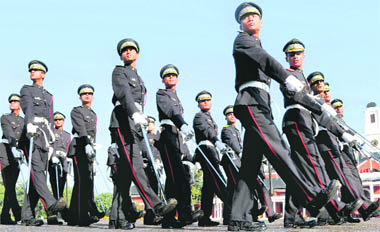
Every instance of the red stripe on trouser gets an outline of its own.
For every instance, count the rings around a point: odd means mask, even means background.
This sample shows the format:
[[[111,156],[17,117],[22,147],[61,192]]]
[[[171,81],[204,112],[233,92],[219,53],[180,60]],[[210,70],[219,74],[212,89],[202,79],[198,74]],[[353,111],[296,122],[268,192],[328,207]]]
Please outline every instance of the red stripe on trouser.
[[[306,145],[298,128],[298,124],[296,122],[296,129],[300,139],[304,147],[304,148],[308,155],[310,162],[312,165],[314,169],[320,183],[322,189],[325,189],[325,187],[322,181],[315,165],[312,159],[309,151]],[[333,205],[339,213],[340,210],[338,206],[337,206],[335,202],[331,200],[332,205]]]
[[[81,187],[80,182],[80,174],[78,165],[76,157],[74,155],[73,159],[74,157],[74,160],[76,167],[78,175],[78,183],[79,181],[78,186],[78,217],[80,217],[80,185]]]
[[[308,155],[310,162],[311,163],[316,174],[322,188],[323,189],[325,189],[325,186],[324,186],[319,174],[315,165],[311,157],[309,150],[308,150],[306,145],[298,128],[298,124],[296,122],[296,129],[299,137],[303,145],[305,150]]]
[[[349,165],[345,159],[344,159],[346,166],[351,170],[350,166]],[[364,208],[368,208],[367,207],[364,202],[364,200],[362,205]],[[358,195],[357,197],[359,198]],[[355,193],[355,195],[356,195],[356,194]]]
[[[254,122],[258,128],[261,134],[261,136],[264,140],[267,145],[275,156],[279,159],[277,155],[267,140],[261,128],[257,122],[249,106],[247,106],[247,107],[252,118]],[[309,201],[312,201],[311,197],[310,197],[298,182],[297,183],[297,184],[304,193]]]
[[[264,193],[263,192],[263,197],[267,208],[266,212],[267,212],[268,217],[272,216],[271,212],[270,212],[268,203]],[[263,187],[258,179],[255,180],[259,183],[257,184],[262,188]]]
[[[231,167],[231,165],[228,165],[228,168],[230,172],[234,185],[238,184],[237,183],[232,170]]]
[[[171,174],[171,175],[173,182],[174,183],[175,183],[175,179],[174,175],[173,170],[170,159],[167,149],[167,147],[168,146],[164,145],[165,152],[168,162]]]
[[[358,198],[359,198],[359,197],[356,192],[352,189],[351,185],[349,184],[347,180],[343,174],[343,173],[338,165],[336,161],[333,157],[332,153],[329,150],[328,152],[336,167],[339,171],[340,174],[344,180],[346,184],[350,189],[354,195]]]
[[[44,200],[41,196],[40,199],[46,211],[48,210],[48,209]],[[30,172],[31,170],[31,175],[34,187],[35,189],[35,181],[32,169],[32,166],[31,168]]]
[[[125,154],[127,158],[133,175],[137,183],[140,190],[145,197],[152,208],[154,208],[154,207],[150,200],[146,194],[137,178],[137,177],[135,173],[127,150],[123,139],[119,127],[117,130],[124,149]]]

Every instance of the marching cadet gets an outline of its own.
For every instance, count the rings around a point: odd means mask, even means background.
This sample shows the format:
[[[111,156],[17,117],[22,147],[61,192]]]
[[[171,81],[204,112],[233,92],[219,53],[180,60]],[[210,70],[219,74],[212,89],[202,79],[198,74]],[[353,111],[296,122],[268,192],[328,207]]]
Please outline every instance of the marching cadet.
[[[239,174],[238,186],[235,190],[233,198],[231,220],[228,227],[229,231],[258,229],[262,226],[258,223],[244,222],[243,216],[249,206],[245,202],[246,193],[255,180],[252,176],[257,176],[261,166],[264,154],[286,184],[291,186],[290,191],[299,201],[301,205],[307,207],[313,216],[317,216],[320,209],[334,197],[338,188],[338,182],[332,181],[330,185],[324,189],[306,182],[290,157],[290,150],[286,145],[273,121],[270,106],[269,86],[272,78],[299,97],[305,85],[295,77],[287,73],[283,67],[262,48],[259,38],[261,26],[262,9],[257,5],[250,2],[246,2],[239,5],[235,12],[235,18],[244,32],[239,33],[234,42],[233,55],[235,62],[236,73],[235,88],[238,93],[234,108],[234,113],[246,130],[243,146],[242,165]]]
[[[327,172],[322,158],[318,150],[314,135],[313,126],[313,116],[304,102],[295,100],[288,92],[284,86],[279,87],[284,94],[284,103],[286,110],[283,120],[283,130],[286,135],[291,148],[291,157],[296,165],[307,180],[313,184],[319,186],[323,189],[329,184],[330,178]],[[305,47],[303,43],[297,39],[292,39],[284,46],[283,50],[286,56],[286,61],[289,63],[290,67],[287,71],[289,75],[293,75],[307,87],[307,81],[303,74],[304,51]],[[328,203],[325,207],[332,218],[335,224],[340,224],[344,222],[342,217],[346,216],[360,207],[361,201],[357,202],[356,208],[350,207],[335,199]],[[297,200],[293,198],[289,189],[293,186],[287,186],[286,197],[286,216],[284,219],[284,226],[303,227],[308,225],[304,224],[315,225],[304,222],[296,222],[297,212],[297,207],[293,209],[292,205],[298,205]],[[342,129],[331,126],[328,128],[336,133],[341,133]],[[319,219],[327,221],[329,215],[323,214]],[[323,88],[324,93],[327,88]],[[317,112],[320,114],[323,112]]]
[[[343,120],[344,118],[344,114],[343,101],[339,99],[335,99],[331,101],[331,106],[333,107],[337,114],[337,118],[338,117]]]
[[[166,205],[153,190],[145,173],[144,168],[143,158],[141,154],[141,141],[143,138],[141,128],[147,126],[148,122],[147,118],[143,112],[143,106],[146,90],[143,81],[137,73],[136,67],[140,49],[137,42],[132,39],[122,39],[117,46],[117,51],[124,65],[117,65],[113,71],[112,76],[112,85],[114,93],[113,100],[115,107],[112,113],[110,128],[112,140],[116,142],[120,156],[120,161],[119,175],[123,177],[123,181],[116,184],[123,196],[129,195],[129,191],[132,181],[133,181],[147,209],[152,209],[156,216],[160,217],[170,212],[176,207],[177,203],[176,199],[169,199]]]
[[[226,145],[219,140],[217,136],[218,134],[218,128],[210,113],[212,105],[211,101],[212,97],[211,93],[207,91],[201,91],[196,95],[195,99],[200,110],[195,116],[193,122],[193,126],[195,133],[196,142],[201,150],[196,149],[195,157],[195,161],[198,161],[201,165],[203,173],[203,184],[201,192],[201,208],[205,215],[199,219],[198,224],[200,226],[216,226],[220,224],[218,222],[210,220],[213,206],[213,200],[215,193],[224,203],[224,207],[231,207],[228,203],[228,195],[227,186],[219,166],[220,160],[218,152],[216,148],[222,153],[225,153],[227,149]]]
[[[0,145],[0,166],[5,190],[1,215],[0,219],[2,224],[9,225],[14,225],[21,220],[21,207],[20,207],[16,197],[15,187],[19,175],[20,169],[19,165],[22,159],[24,146],[20,141],[22,137],[24,125],[24,119],[19,114],[21,109],[20,104],[20,95],[14,93],[9,96],[8,100],[11,113],[2,115],[1,120],[1,127],[3,132],[2,141]],[[15,221],[12,220],[9,213],[10,209],[12,209],[13,216],[15,217]]]
[[[96,153],[94,148],[96,140],[97,124],[97,116],[91,107],[94,99],[94,87],[88,84],[84,84],[78,87],[77,93],[80,97],[81,105],[73,108],[71,112],[71,121],[73,126],[72,133],[75,137],[70,144],[68,157],[73,159],[74,171],[74,185],[69,210],[70,216],[69,225],[89,226],[91,224],[96,222],[106,214],[103,212],[99,212],[94,201],[94,182],[96,158]]]
[[[351,173],[353,173],[347,165],[343,155],[341,154],[346,151],[342,151],[338,142],[340,139],[350,145],[358,139],[356,137],[347,132],[340,133],[342,136],[338,136],[339,133],[335,133],[321,124],[316,140],[321,155],[324,160],[327,173],[331,178],[335,178],[339,180],[346,191],[346,202],[361,202],[360,207],[358,210],[364,221],[369,220],[376,211],[380,204],[380,201],[374,202],[370,202],[366,201],[366,198],[361,198],[361,181],[355,181],[356,177]],[[312,72],[307,79],[315,96],[323,96],[322,100],[324,100],[325,93],[324,92],[324,84],[325,76],[320,72]],[[345,214],[345,219],[350,222],[349,214]],[[336,112],[330,107],[333,115]]]
[[[331,105],[331,95],[329,82],[328,84],[326,81],[324,91],[324,95],[325,103],[329,105]]]
[[[33,85],[24,85],[20,92],[21,98],[20,103],[25,116],[25,128],[28,138],[33,138],[32,150],[32,154],[26,154],[28,159],[32,157],[31,161],[29,187],[29,193],[25,192],[24,203],[22,209],[22,216],[23,223],[27,226],[39,226],[43,224],[43,221],[35,218],[34,208],[40,198],[48,215],[53,215],[60,211],[64,210],[66,206],[66,201],[62,198],[56,200],[49,190],[46,181],[46,174],[49,157],[53,150],[50,144],[55,140],[52,134],[53,122],[53,95],[43,88],[43,82],[48,68],[43,62],[36,60],[32,60],[28,66],[31,80],[33,81]]]
[[[68,161],[67,154],[70,142],[71,142],[71,134],[63,129],[64,122],[65,118],[64,114],[57,111],[53,114],[54,122],[54,127],[55,141],[53,146],[54,148],[54,152],[49,162],[49,170],[50,182],[54,197],[58,199],[63,196],[64,189],[66,182],[67,178],[67,174],[69,170],[69,162],[71,163],[73,162]],[[49,225],[59,225],[63,223],[58,220],[56,215],[52,215],[48,217],[47,221]],[[57,190],[57,186],[59,187]]]
[[[178,203],[176,210],[170,213],[164,216],[162,223],[162,228],[180,228],[191,224],[201,216],[204,212],[197,212],[192,217],[191,206],[191,198],[190,175],[188,170],[182,161],[188,156],[185,141],[192,138],[194,134],[193,130],[188,126],[183,117],[183,108],[181,102],[178,97],[176,89],[178,81],[179,70],[176,66],[169,64],[161,68],[160,72],[160,76],[165,86],[165,89],[159,89],[156,94],[156,101],[159,114],[159,119],[161,123],[161,132],[158,144],[165,170],[166,176],[165,191],[165,195],[177,199]],[[178,220],[175,219],[176,211],[178,212]],[[185,138],[181,137],[183,133]]]
[[[227,185],[229,196],[230,205],[232,202],[233,192],[236,186],[238,177],[238,170],[242,164],[240,159],[242,150],[242,143],[241,139],[240,132],[236,127],[237,120],[233,112],[233,105],[229,105],[223,110],[223,114],[225,115],[227,123],[223,128],[221,134],[221,139],[223,143],[224,143],[232,149],[234,152],[230,159],[226,156],[229,154],[224,154],[221,161],[221,164],[223,167],[227,176]],[[281,217],[281,214],[276,214],[273,208],[273,205],[270,194],[262,182],[265,178],[264,174],[261,169],[259,175],[255,184],[255,191],[250,194],[256,195],[261,204],[261,209],[252,208],[245,214],[247,215],[245,221],[257,221],[257,216],[262,215],[265,210],[269,222],[273,222]],[[223,224],[228,225],[231,212],[224,209],[231,209],[229,208],[224,208],[223,214],[224,218]],[[252,206],[256,205],[252,201]],[[230,162],[233,161],[235,165]],[[255,197],[250,197],[252,199]],[[247,203],[248,205],[248,198]]]

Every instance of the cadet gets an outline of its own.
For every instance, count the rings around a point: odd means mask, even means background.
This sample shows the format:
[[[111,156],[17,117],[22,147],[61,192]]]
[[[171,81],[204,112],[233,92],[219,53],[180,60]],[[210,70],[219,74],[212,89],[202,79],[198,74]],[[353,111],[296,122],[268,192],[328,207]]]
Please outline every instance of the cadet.
[[[165,195],[177,199],[178,203],[176,210],[178,213],[178,222],[175,218],[175,211],[165,215],[162,224],[162,228],[180,228],[192,224],[194,218],[195,222],[203,212],[197,212],[197,216],[193,218],[191,212],[191,192],[189,171],[181,161],[188,157],[185,141],[193,137],[194,133],[185,121],[183,117],[183,107],[177,95],[176,87],[178,82],[179,69],[170,63],[161,68],[160,72],[160,76],[165,86],[165,89],[159,89],[156,95],[157,108],[159,113],[159,119],[161,123],[161,131],[160,138],[158,142],[166,174]],[[182,133],[186,137],[182,138]]]
[[[72,133],[75,137],[70,144],[69,153],[68,157],[73,159],[74,171],[74,184],[69,211],[71,217],[68,223],[70,225],[88,226],[93,223],[97,222],[100,218],[104,217],[104,212],[99,212],[94,201],[94,182],[96,159],[96,153],[94,149],[96,140],[97,124],[97,115],[91,108],[94,97],[94,87],[88,84],[80,85],[77,91],[82,105],[73,108],[71,112],[71,121],[73,126]]]
[[[293,186],[291,190],[293,195],[299,199],[301,205],[306,206],[313,216],[319,215],[319,211],[335,194],[339,185],[335,180],[325,189],[312,185],[304,180],[301,174],[290,157],[290,150],[286,145],[272,119],[270,104],[269,86],[272,78],[295,94],[300,94],[305,87],[297,78],[287,73],[281,65],[262,48],[259,35],[262,24],[261,20],[262,14],[261,8],[253,3],[241,3],[235,11],[235,17],[243,32],[239,33],[234,42],[233,55],[235,62],[236,73],[235,88],[238,93],[234,108],[234,113],[246,130],[243,146],[242,165],[240,171],[240,178],[233,197],[231,221],[228,228],[229,231],[257,229],[262,226],[256,223],[244,222],[242,217],[248,206],[245,201],[246,192],[255,180],[252,176],[258,176],[264,154],[286,184]]]
[[[324,91],[324,95],[325,103],[329,105],[331,105],[331,95],[329,83],[326,82],[325,85]]]
[[[218,152],[216,148],[221,152],[224,153],[227,149],[226,145],[219,140],[217,136],[218,134],[218,128],[211,116],[210,112],[212,105],[211,101],[212,97],[211,93],[207,91],[202,91],[197,94],[195,99],[198,103],[200,110],[195,116],[193,122],[193,129],[194,127],[196,141],[202,151],[206,156],[205,158],[199,149],[196,150],[195,158],[201,165],[203,172],[203,184],[201,192],[201,208],[205,215],[199,219],[198,226],[216,226],[220,223],[213,221],[211,221],[209,217],[211,216],[213,204],[213,200],[215,193],[224,203],[224,207],[231,207],[228,203],[228,193],[226,183],[219,167],[220,161]],[[210,167],[209,161],[212,165]],[[205,159],[207,158],[209,162]]]
[[[40,198],[48,215],[53,215],[66,208],[66,201],[62,198],[56,200],[49,190],[46,181],[46,176],[45,171],[47,171],[49,157],[53,151],[51,144],[55,141],[52,134],[53,122],[53,96],[46,90],[42,86],[48,68],[43,62],[36,60],[32,60],[28,66],[31,80],[33,81],[33,85],[24,85],[21,90],[21,106],[25,116],[25,129],[29,138],[33,137],[34,139],[32,146],[32,154],[26,154],[28,159],[32,155],[31,170],[31,174],[29,182],[29,193],[25,192],[24,203],[22,210],[22,217],[23,223],[27,226],[39,226],[43,224],[43,221],[34,218],[35,215],[34,210]]]
[[[379,207],[380,201],[374,202],[362,202],[361,196],[359,188],[361,187],[352,175],[352,171],[347,167],[346,162],[342,154],[341,148],[338,142],[340,139],[349,144],[353,143],[357,140],[356,137],[347,132],[334,132],[331,128],[324,125],[320,125],[319,132],[316,137],[316,141],[321,155],[324,160],[326,169],[330,177],[338,179],[342,183],[343,188],[347,190],[346,195],[351,196],[348,198],[350,202],[361,202],[360,207],[358,210],[365,221],[370,219],[372,215],[376,212],[378,207]],[[320,96],[324,96],[324,75],[320,72],[313,72],[307,77],[314,95]],[[336,112],[329,106],[331,109],[331,115]],[[336,127],[336,131],[340,131],[344,130]]]
[[[112,113],[110,127],[112,141],[116,142],[120,156],[120,175],[124,177],[123,182],[117,183],[120,190],[125,195],[129,195],[129,191],[132,180],[139,192],[147,209],[152,209],[158,217],[167,214],[176,207],[177,203],[176,199],[169,199],[167,203],[162,202],[152,188],[143,169],[144,165],[140,145],[143,138],[141,130],[141,127],[145,127],[149,124],[147,118],[143,112],[143,106],[146,90],[143,82],[137,73],[136,67],[140,49],[137,42],[132,39],[123,39],[118,44],[117,51],[124,64],[123,66],[117,65],[112,74],[112,85],[114,93],[113,100],[115,107]]]
[[[284,86],[280,86],[284,96],[284,103],[286,110],[283,120],[283,130],[286,135],[291,147],[291,157],[306,179],[314,185],[319,186],[323,189],[329,184],[330,178],[326,170],[315,140],[313,128],[313,114],[307,109],[311,109],[305,102],[297,101],[292,97]],[[286,56],[286,61],[289,63],[290,67],[287,71],[289,75],[293,75],[303,82],[304,85],[307,86],[307,81],[303,74],[304,51],[305,47],[303,43],[296,39],[292,39],[284,46],[283,50]],[[328,212],[333,219],[335,224],[340,224],[344,222],[341,217],[346,216],[353,211],[360,207],[361,201],[358,202],[356,208],[352,208],[335,199],[325,206]],[[297,211],[297,207],[291,210],[293,204],[298,205],[297,200],[292,197],[289,189],[293,186],[287,186],[286,197],[286,216],[284,220],[284,226],[287,227],[307,226],[305,222],[300,221],[296,221]],[[328,128],[338,134],[341,133],[342,129],[331,126]],[[320,217],[327,221],[329,215],[325,214]],[[319,115],[323,112],[318,112]],[[308,224],[311,226],[315,224]]]
[[[19,164],[21,164],[23,153],[22,149],[25,149],[25,144],[20,143],[24,126],[24,118],[18,115],[21,109],[20,104],[20,95],[16,94],[11,94],[8,99],[10,109],[11,113],[2,115],[1,120],[1,127],[3,132],[2,141],[0,145],[0,166],[5,190],[1,215],[1,224],[10,225],[18,224],[16,222],[21,220],[21,208],[18,203],[16,196],[15,188],[20,169]],[[15,217],[15,221],[12,220],[9,213],[10,209],[12,209],[13,216]]]
[[[69,170],[69,164],[72,164],[71,159],[68,162],[67,154],[69,146],[71,139],[71,134],[63,129],[65,115],[59,112],[55,112],[53,115],[54,121],[54,127],[55,141],[53,146],[54,148],[54,152],[49,162],[49,170],[50,182],[53,193],[55,198],[58,199],[63,196],[64,189],[66,182],[67,178],[67,174]],[[59,222],[56,215],[49,216],[47,221],[49,225],[63,224]],[[59,187],[57,192],[57,186]]]
[[[344,118],[344,112],[343,105],[343,101],[339,99],[335,99],[331,101],[331,106],[333,107],[337,114],[337,118],[338,117],[343,120]]]

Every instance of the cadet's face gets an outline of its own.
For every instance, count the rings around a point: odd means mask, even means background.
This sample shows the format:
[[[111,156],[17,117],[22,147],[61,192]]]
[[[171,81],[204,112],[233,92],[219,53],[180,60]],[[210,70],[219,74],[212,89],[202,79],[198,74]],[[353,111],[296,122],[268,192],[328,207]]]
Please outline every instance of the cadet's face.
[[[344,111],[343,106],[340,106],[335,109],[335,110],[337,114],[339,114],[343,115],[344,113]]]
[[[166,88],[170,88],[174,86],[176,86],[177,82],[178,84],[178,79],[177,75],[173,74],[168,74],[170,75],[166,75],[163,80],[164,85],[165,83]]]
[[[121,56],[122,60],[126,63],[130,63],[134,62],[138,59],[139,55],[135,49],[133,48],[125,48]]]
[[[235,123],[237,120],[235,116],[234,117],[234,113],[230,113],[226,115],[226,120],[230,123]]]
[[[246,32],[250,34],[253,34],[261,29],[262,25],[261,19],[259,15],[255,14],[248,14],[244,16],[243,16],[241,20],[241,29]]]
[[[150,123],[152,122],[149,123],[147,128],[148,132],[153,132],[155,127],[155,123]]]
[[[44,79],[45,75],[45,73],[43,71],[39,70],[31,70],[30,73],[30,79],[35,81],[36,80]]]
[[[10,102],[10,106],[9,106],[11,111],[16,110],[20,110],[20,102],[18,101],[12,101]]]
[[[207,112],[211,110],[212,105],[211,100],[202,100],[204,101],[199,101],[198,104],[199,108],[203,111],[206,111]]]
[[[315,82],[312,86],[312,89],[314,93],[315,94],[319,94],[324,96],[324,90],[325,86],[324,81],[319,81]]]
[[[85,93],[80,95],[80,99],[82,102],[83,103],[90,103],[92,102],[94,98],[92,93]]]
[[[326,95],[324,97],[326,102],[330,102],[331,98],[331,92],[329,91],[324,91],[324,95]]]
[[[58,128],[63,126],[64,124],[64,120],[62,119],[55,119],[54,122],[55,127],[57,127]]]
[[[287,60],[289,64],[291,67],[300,68],[302,67],[304,60],[304,52],[292,52],[287,54]]]

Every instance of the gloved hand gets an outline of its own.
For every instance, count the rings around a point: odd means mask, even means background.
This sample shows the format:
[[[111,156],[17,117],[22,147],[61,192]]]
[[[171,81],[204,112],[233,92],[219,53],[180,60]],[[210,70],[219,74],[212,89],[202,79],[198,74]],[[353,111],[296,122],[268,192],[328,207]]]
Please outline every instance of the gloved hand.
[[[219,141],[217,141],[216,140],[215,145],[220,152],[224,154],[226,151],[227,153],[227,148],[226,144],[223,143]]]
[[[41,117],[34,117],[33,123],[34,121],[34,123],[47,124],[48,122],[45,118]]]
[[[146,115],[140,112],[137,112],[132,115],[132,118],[137,127],[137,129],[139,129],[143,127],[147,127],[148,125],[148,119]]]
[[[305,86],[303,83],[294,76],[292,74],[285,79],[285,85],[288,90],[294,92],[298,93],[298,92],[302,91]]]
[[[91,159],[95,156],[95,152],[92,146],[90,145],[92,144],[87,144],[85,147],[85,152],[89,159]]]
[[[354,136],[356,144],[360,146],[363,146],[364,144],[365,143],[359,135],[355,134]]]
[[[11,150],[12,153],[14,158],[17,159],[21,159],[22,157],[22,152],[15,147],[12,147]]]
[[[341,137],[343,140],[349,144],[355,143],[356,140],[355,136],[354,136],[347,132],[344,132]]]
[[[335,110],[329,105],[325,103],[322,105],[322,110],[333,116],[336,116],[337,114]]]
[[[52,156],[51,161],[53,164],[57,164],[61,161],[55,156]]]
[[[27,126],[27,137],[29,138],[34,137],[37,133],[37,129],[39,128],[31,123],[28,123]]]
[[[184,140],[186,141],[191,140],[194,135],[194,133],[193,129],[190,128],[187,124],[183,124],[180,129],[180,130],[184,135],[185,136]]]

